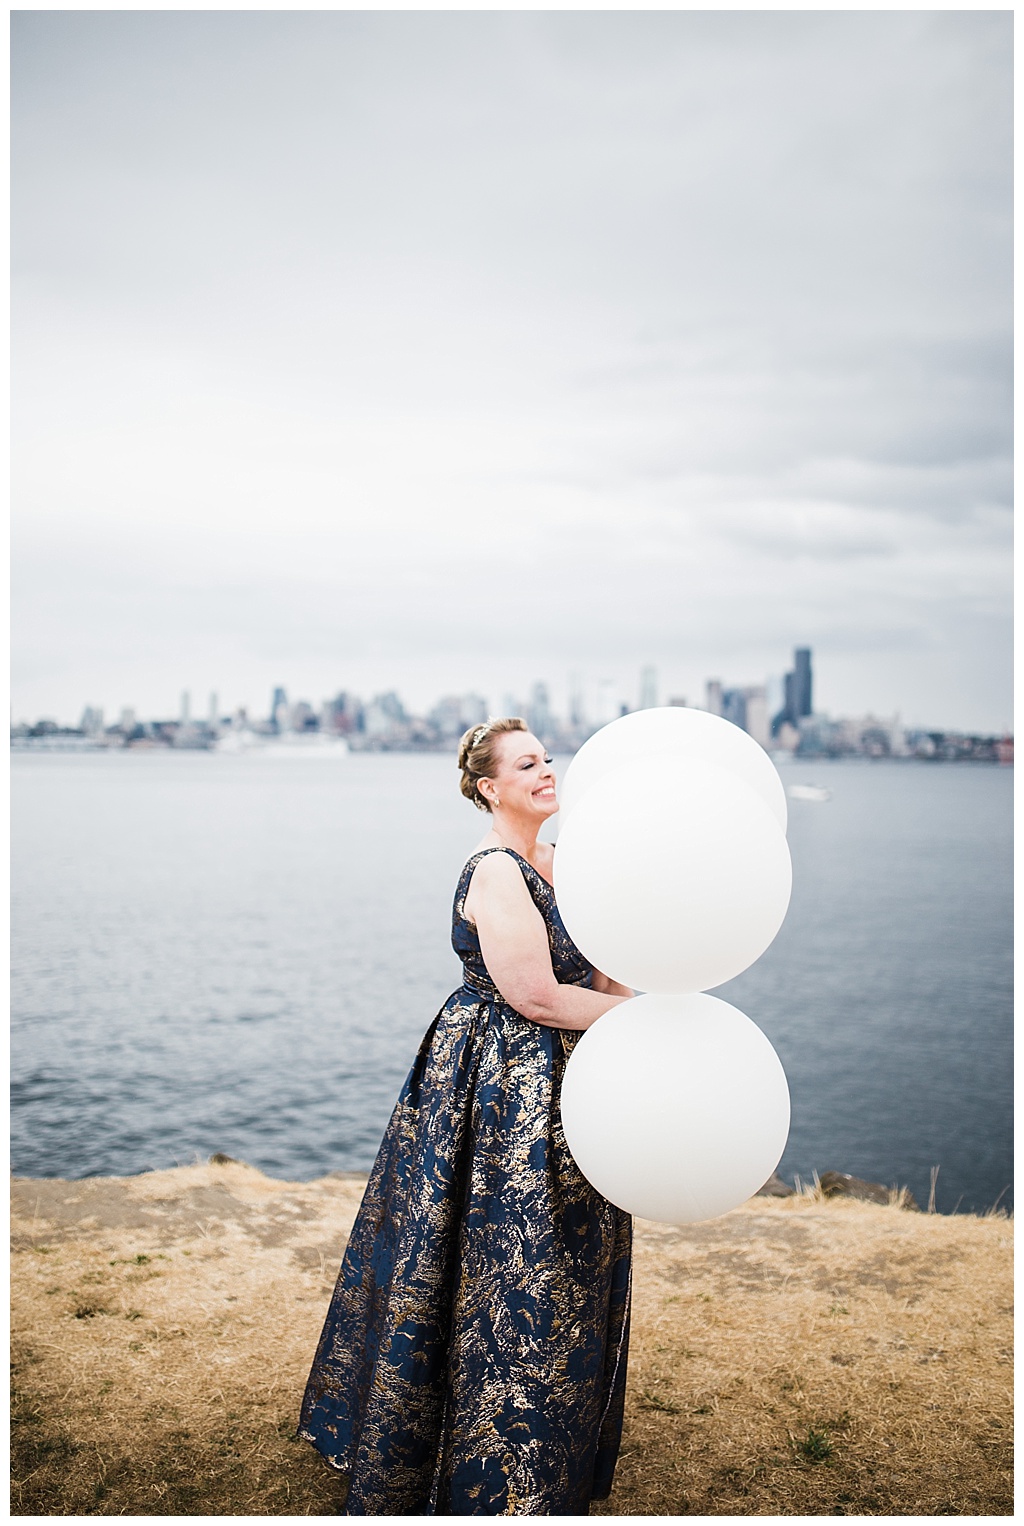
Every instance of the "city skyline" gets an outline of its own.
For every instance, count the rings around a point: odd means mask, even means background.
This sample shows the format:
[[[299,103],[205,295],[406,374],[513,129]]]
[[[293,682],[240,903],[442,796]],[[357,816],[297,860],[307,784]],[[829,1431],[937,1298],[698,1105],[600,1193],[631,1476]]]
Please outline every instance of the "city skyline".
[[[233,683],[211,668],[197,676],[134,685],[127,700],[115,678],[79,687],[72,674],[58,685],[12,684],[11,723],[46,717],[73,726],[86,705],[94,705],[110,716],[128,704],[140,714],[177,716],[182,691],[204,698],[215,691],[231,712],[242,708],[255,715],[284,676],[287,690],[318,706],[343,687],[368,695],[398,690],[414,712],[423,713],[443,693],[481,692],[493,699],[492,714],[509,694],[526,694],[537,680],[546,683],[563,711],[571,709],[573,690],[582,688],[589,712],[641,703],[644,668],[655,667],[661,704],[676,696],[702,706],[707,683],[717,677],[727,689],[765,685],[776,704],[782,703],[786,658],[762,673],[723,662],[706,672],[694,662],[665,665],[653,662],[607,664],[600,668],[539,672],[511,662],[495,663],[490,682],[486,665],[439,664],[435,674],[429,664],[372,662],[364,658],[346,663],[316,662],[314,682],[289,680],[285,663],[265,663],[261,675]],[[853,686],[841,684],[815,646],[821,672],[816,672],[816,697],[824,714],[899,713],[909,725],[978,732],[1005,733],[1013,730],[1012,693],[1008,691],[1005,705],[961,705],[951,696],[932,705],[905,689],[881,685],[879,694],[872,695],[867,679]]]
[[[776,745],[791,746],[806,721],[811,735],[819,722],[844,726],[877,723],[908,734],[986,735],[1012,738],[1012,728],[955,727],[909,721],[900,713],[869,706],[851,716],[812,703],[818,680],[810,647],[794,648],[792,669],[755,686],[708,677],[694,697],[664,692],[656,667],[647,663],[636,676],[637,697],[633,702],[607,683],[599,682],[588,689],[576,674],[567,681],[564,704],[557,701],[546,679],[536,679],[519,694],[506,693],[497,706],[472,688],[438,692],[426,704],[410,704],[395,685],[364,694],[347,685],[318,700],[277,683],[262,706],[224,703],[220,690],[211,690],[205,698],[182,689],[175,707],[149,713],[134,705],[82,706],[77,720],[46,716],[12,718],[12,730],[22,734],[29,728],[49,725],[92,733],[154,726],[206,730],[217,733],[235,726],[289,730],[310,726],[343,734],[386,731],[388,722],[425,721],[449,739],[494,714],[521,714],[538,733],[580,738],[630,710],[684,705],[718,714],[744,729],[769,750]]]
[[[816,651],[824,711],[902,713],[909,723],[997,731],[1011,726],[1012,14],[1004,12],[12,12],[12,714],[75,716],[85,703],[173,714],[181,688],[255,708],[282,678],[317,703],[342,682],[366,694],[397,687],[419,708],[443,691],[522,692],[541,674],[561,698],[574,671],[636,703],[636,674],[653,662],[665,692],[695,699],[708,675],[742,687],[779,673],[795,634]]]

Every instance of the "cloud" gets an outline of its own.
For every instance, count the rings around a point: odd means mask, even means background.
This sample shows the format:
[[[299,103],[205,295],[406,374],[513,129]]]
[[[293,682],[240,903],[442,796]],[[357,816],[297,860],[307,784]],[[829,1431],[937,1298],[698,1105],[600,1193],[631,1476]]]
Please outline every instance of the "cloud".
[[[14,15],[15,451],[19,704],[52,707],[96,680],[112,691],[131,647],[136,697],[169,691],[174,668],[205,662],[214,687],[262,685],[275,663],[341,684],[520,684],[560,667],[660,662],[693,695],[710,667],[742,661],[754,678],[783,667],[795,642],[852,654],[833,698],[840,707],[895,682],[950,715],[1000,711],[1007,599],[1010,432],[1010,19],[999,12],[332,13],[42,12]],[[944,655],[971,620],[974,678]],[[934,654],[897,674],[900,651]]]

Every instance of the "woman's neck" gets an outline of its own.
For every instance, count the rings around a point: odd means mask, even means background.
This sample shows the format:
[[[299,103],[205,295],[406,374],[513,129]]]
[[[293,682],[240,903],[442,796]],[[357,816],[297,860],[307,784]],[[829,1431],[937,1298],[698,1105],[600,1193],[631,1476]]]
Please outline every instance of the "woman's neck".
[[[538,827],[531,824],[521,822],[495,813],[492,829],[493,835],[499,838],[502,844],[514,851],[529,862],[533,863],[536,855]]]

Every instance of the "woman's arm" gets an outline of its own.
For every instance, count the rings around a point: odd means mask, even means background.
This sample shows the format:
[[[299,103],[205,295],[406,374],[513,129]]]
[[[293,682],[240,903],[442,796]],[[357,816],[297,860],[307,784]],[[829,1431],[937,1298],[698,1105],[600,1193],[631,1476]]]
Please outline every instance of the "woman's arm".
[[[466,899],[466,912],[476,924],[484,963],[501,996],[524,1017],[543,1025],[572,1030],[586,1029],[605,1012],[633,994],[620,987],[620,994],[557,983],[553,972],[546,927],[515,862],[504,853],[493,853],[482,859],[475,870]]]
[[[595,969],[591,984],[591,989],[603,993],[619,995],[628,999],[637,994],[634,990],[615,981]]]

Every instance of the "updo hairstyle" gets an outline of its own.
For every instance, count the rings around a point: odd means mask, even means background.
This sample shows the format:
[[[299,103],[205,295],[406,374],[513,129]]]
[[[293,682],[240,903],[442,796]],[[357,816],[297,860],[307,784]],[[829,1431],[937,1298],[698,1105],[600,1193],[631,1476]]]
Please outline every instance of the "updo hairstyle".
[[[498,764],[497,737],[505,733],[529,730],[521,717],[488,718],[487,723],[470,726],[459,741],[458,765],[462,773],[460,790],[478,809],[490,813],[491,805],[480,792],[478,786],[479,780],[492,776]]]

